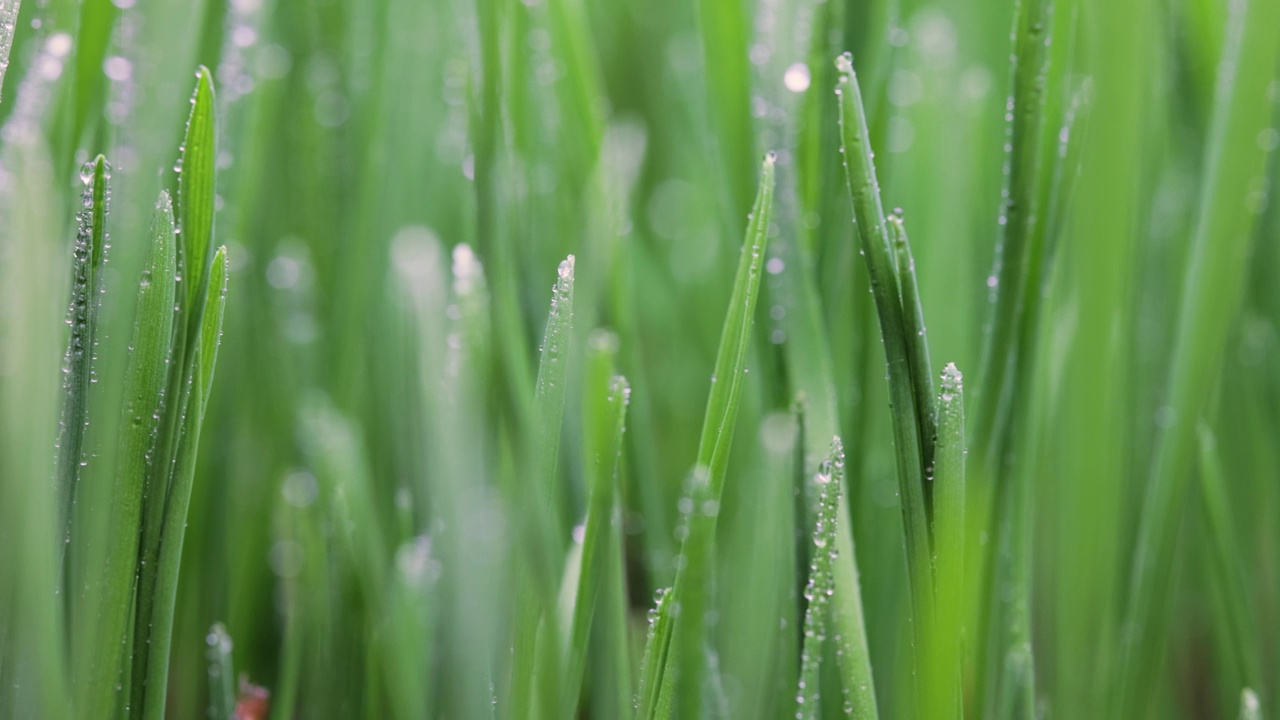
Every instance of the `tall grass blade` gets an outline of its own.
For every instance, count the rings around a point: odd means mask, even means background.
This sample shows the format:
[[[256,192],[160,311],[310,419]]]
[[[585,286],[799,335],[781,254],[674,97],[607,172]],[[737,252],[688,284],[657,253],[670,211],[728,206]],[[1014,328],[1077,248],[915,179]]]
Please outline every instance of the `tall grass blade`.
[[[206,637],[209,681],[210,686],[208,717],[212,720],[232,720],[235,712],[235,682],[232,652],[233,642],[223,623],[215,623]]]
[[[907,341],[907,351],[915,397],[915,405],[925,478],[925,491],[926,507],[932,518],[933,496],[932,470],[934,466],[934,447],[938,431],[938,423],[933,376],[923,310],[920,299],[914,259],[912,254],[901,211],[896,211],[886,219],[896,261],[898,285]]]
[[[881,329],[887,366],[900,499],[906,550],[909,595],[917,658],[922,658],[929,640],[934,613],[930,539],[924,491],[924,468],[908,342],[909,331],[906,322],[870,145],[865,113],[851,56],[847,53],[836,60],[840,75],[838,88],[843,161],[855,219]]]
[[[1145,713],[1151,698],[1156,658],[1163,656],[1177,535],[1190,489],[1189,469],[1195,448],[1195,423],[1205,409],[1224,357],[1229,329],[1239,306],[1252,230],[1258,216],[1248,206],[1249,183],[1265,171],[1266,154],[1258,152],[1256,140],[1272,123],[1273,107],[1267,96],[1280,55],[1280,35],[1270,30],[1280,24],[1280,4],[1259,0],[1231,2],[1223,55],[1220,63],[1193,241],[1183,281],[1172,360],[1164,402],[1170,421],[1159,433],[1140,520],[1131,572],[1127,607],[1122,711],[1134,717]]]
[[[959,717],[963,715],[962,688],[962,643],[965,601],[965,507],[966,499],[965,454],[965,423],[962,375],[953,362],[945,366],[941,376],[941,391],[938,398],[938,438],[934,482],[934,516],[936,545],[937,639],[932,656],[935,664],[929,675],[935,681],[929,690],[929,717]]]
[[[691,505],[686,521],[688,534],[682,544],[671,604],[679,609],[672,638],[672,652],[666,663],[675,665],[675,674],[668,668],[664,673],[663,684],[672,683],[679,708],[678,717],[700,717],[705,669],[705,617],[715,529],[744,380],[753,318],[772,218],[776,157],[769,152],[762,165],[759,188],[747,228],[723,329],[701,434],[690,495]]]

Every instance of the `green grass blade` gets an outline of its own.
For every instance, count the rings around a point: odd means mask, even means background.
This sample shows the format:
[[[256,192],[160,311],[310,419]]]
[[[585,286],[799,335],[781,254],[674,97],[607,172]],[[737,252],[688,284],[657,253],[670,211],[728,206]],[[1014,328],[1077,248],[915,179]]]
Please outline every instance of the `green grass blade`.
[[[574,256],[570,255],[559,265],[551,302],[551,307],[542,344],[538,375],[535,387],[535,411],[537,419],[537,432],[535,477],[553,538],[553,544],[548,548],[554,557],[560,557],[563,549],[563,541],[560,535],[563,528],[560,491],[557,481],[557,465],[566,394],[568,357],[573,329]]]
[[[929,676],[936,681],[929,691],[931,717],[961,717],[963,704],[961,694],[961,648],[965,590],[965,426],[962,375],[953,363],[948,363],[943,371],[937,406],[939,412],[937,453],[935,461],[934,515],[936,547],[937,628],[939,635],[933,654],[935,665]]]
[[[232,656],[233,642],[222,623],[215,623],[206,637],[207,649],[209,688],[209,704],[208,717],[212,720],[232,720],[235,710],[235,682]]]
[[[809,576],[804,594],[808,604],[805,612],[800,680],[798,684],[796,717],[815,720],[820,716],[820,665],[827,636],[834,630],[830,621],[831,604],[836,593],[834,570],[837,558],[837,527],[844,480],[844,451],[838,436],[833,438],[830,455],[822,464],[814,480],[818,493],[818,507],[812,533],[813,550]],[[848,602],[849,598],[834,598],[836,602]]]
[[[925,477],[925,496],[927,509],[933,513],[933,484],[929,481],[934,463],[934,447],[938,430],[938,423],[933,376],[922,304],[920,300],[915,264],[901,211],[886,218],[896,259],[898,285],[906,333],[908,358],[915,395],[915,406]]]
[[[672,681],[680,717],[700,717],[705,663],[705,613],[716,523],[745,374],[751,328],[772,217],[775,163],[775,156],[770,152],[762,166],[759,189],[750,218],[725,319],[703,425],[691,491],[692,511],[687,519],[688,534],[683,544],[674,587],[672,604],[680,608],[672,639],[672,653],[667,664],[675,663],[678,673],[664,672],[663,684]]]
[[[176,596],[188,512],[194,480],[199,441],[222,333],[228,274],[228,261],[225,246],[217,250],[208,283],[208,296],[203,304],[204,312],[197,341],[189,402],[173,476],[169,480],[159,539],[159,552],[154,573],[154,586],[146,603],[142,594],[148,589],[140,583],[139,613],[135,632],[138,638],[147,637],[138,656],[146,655],[143,665],[134,664],[134,683],[139,683],[138,673],[145,673],[145,688],[141,696],[132,698],[134,716],[158,720],[164,716]]]
[[[178,167],[178,227],[181,238],[180,269],[185,290],[185,301],[190,333],[197,333],[205,294],[205,283],[213,257],[213,243],[216,155],[215,100],[211,71],[201,65],[196,74],[197,80]]]
[[[2,92],[4,79],[9,65],[9,59],[20,6],[20,0],[0,0],[0,92]]]
[[[615,486],[625,418],[626,404],[631,390],[624,377],[612,375],[612,360],[617,348],[617,337],[599,330],[590,340],[584,407],[584,427],[589,499],[582,544],[581,566],[573,608],[566,669],[567,691],[565,696],[567,716],[576,715],[586,662],[593,617],[605,580],[605,570],[615,528]]]
[[[84,184],[77,220],[78,228],[73,251],[71,301],[66,318],[71,330],[63,363],[63,404],[57,446],[55,477],[58,491],[59,533],[69,539],[71,535],[72,509],[76,500],[76,488],[88,457],[84,445],[89,419],[89,394],[94,379],[98,340],[98,320],[103,289],[103,273],[108,245],[106,222],[110,197],[110,165],[101,154],[81,168],[81,179]]]
[[[85,601],[101,608],[86,673],[78,678],[84,693],[77,699],[77,712],[83,717],[112,717],[124,696],[118,689],[134,648],[126,635],[133,601],[145,478],[155,462],[156,433],[159,428],[169,368],[176,288],[176,243],[171,205],[167,194],[162,192],[153,221],[150,257],[140,283],[131,352],[124,382],[124,400],[107,544],[106,563],[101,572],[100,586],[85,596]]]
[[[1257,217],[1248,207],[1250,179],[1264,174],[1266,155],[1258,151],[1256,138],[1271,125],[1273,108],[1267,96],[1280,55],[1280,35],[1272,30],[1280,24],[1280,3],[1257,1],[1233,4],[1217,82],[1195,230],[1183,284],[1170,372],[1164,399],[1171,421],[1159,433],[1137,534],[1128,599],[1123,712],[1135,717],[1144,714],[1152,693],[1153,657],[1161,657],[1167,634],[1165,625],[1176,554],[1176,538],[1190,489],[1189,469],[1195,448],[1195,423],[1205,409],[1226,352],[1228,332],[1239,306],[1252,230]]]
[[[649,611],[648,622],[649,627],[642,660],[635,718],[639,720],[670,717],[670,697],[663,698],[663,690],[669,686],[664,677],[667,672],[672,671],[670,650],[674,619],[671,608],[673,595],[670,589],[659,589],[656,594],[655,606]]]
[[[1241,691],[1240,703],[1239,720],[1263,720],[1263,714],[1261,710],[1261,704],[1258,695],[1251,688],[1246,688]]]
[[[856,222],[880,324],[887,365],[900,498],[905,540],[911,613],[917,655],[925,651],[934,614],[929,527],[924,495],[922,458],[915,396],[908,350],[908,337],[888,233],[871,151],[865,113],[851,57],[846,53],[836,61],[841,74],[838,88],[843,160]]]

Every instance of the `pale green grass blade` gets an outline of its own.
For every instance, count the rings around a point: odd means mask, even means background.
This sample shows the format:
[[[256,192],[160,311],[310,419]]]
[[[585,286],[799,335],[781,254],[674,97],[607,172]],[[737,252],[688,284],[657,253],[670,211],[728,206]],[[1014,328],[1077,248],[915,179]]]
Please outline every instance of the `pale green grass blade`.
[[[59,532],[70,539],[72,529],[72,512],[81,475],[89,459],[85,446],[85,435],[90,421],[89,406],[91,384],[94,380],[98,343],[98,320],[103,290],[103,274],[109,242],[106,227],[110,196],[110,165],[101,154],[81,168],[81,176],[84,186],[77,218],[78,227],[73,250],[71,303],[66,317],[71,330],[63,363],[63,404],[57,443],[55,479],[58,490]]]
[[[202,65],[196,73],[197,81],[179,162],[178,228],[181,239],[180,269],[185,290],[185,310],[189,324],[186,332],[195,333],[198,329],[205,295],[204,290],[214,250],[213,242],[216,153],[215,100],[211,72]]]
[[[209,702],[208,717],[212,720],[230,720],[234,717],[236,696],[233,660],[233,642],[222,623],[215,623],[206,636],[209,685]]]
[[[589,340],[583,417],[589,493],[588,509],[583,530],[581,568],[574,598],[566,664],[566,709],[568,716],[575,716],[579,703],[593,620],[606,578],[605,571],[615,532],[615,490],[627,402],[631,390],[624,377],[612,375],[613,358],[617,350],[617,337],[605,331],[596,331]]]
[[[938,400],[938,439],[934,480],[934,514],[936,549],[937,629],[939,638],[933,647],[934,667],[930,675],[936,682],[928,691],[930,717],[962,717],[962,644],[966,588],[965,559],[965,423],[962,375],[953,362],[949,363],[941,374],[941,390]]]
[[[715,529],[744,380],[752,324],[772,218],[775,158],[771,152],[762,165],[760,184],[744,240],[723,329],[706,410],[690,495],[691,507],[686,519],[688,534],[682,546],[671,603],[680,608],[671,640],[672,648],[666,663],[675,667],[664,672],[663,685],[671,684],[679,708],[678,717],[700,717],[705,673],[705,613],[707,606]]]
[[[1226,351],[1227,333],[1238,309],[1252,231],[1257,216],[1248,208],[1249,182],[1264,172],[1266,155],[1258,149],[1257,138],[1272,124],[1273,108],[1267,97],[1280,56],[1280,35],[1270,30],[1280,24],[1280,4],[1256,0],[1233,3],[1217,83],[1194,236],[1183,282],[1170,371],[1164,399],[1171,420],[1158,437],[1136,540],[1128,597],[1123,712],[1140,716],[1151,701],[1153,676],[1166,641],[1169,599],[1178,531],[1190,490],[1188,472],[1193,456],[1195,423],[1206,407]]]
[[[9,59],[17,19],[20,6],[20,0],[0,0],[0,92],[2,92],[4,79],[9,65]]]
[[[666,673],[675,671],[670,652],[674,619],[672,615],[672,593],[670,589],[659,589],[656,594],[655,606],[648,613],[648,632],[641,664],[636,710],[634,717],[638,720],[647,720],[651,718],[668,718],[671,714],[669,689],[664,697],[664,688],[670,688],[669,681],[664,678]]]
[[[1240,703],[1239,720],[1263,720],[1263,714],[1261,710],[1261,705],[1257,693],[1248,688],[1241,690]]]
[[[844,472],[844,451],[838,436],[832,439],[831,454],[822,464],[813,481],[817,487],[818,507],[812,533],[813,547],[808,579],[804,592],[807,603],[804,620],[800,676],[796,698],[797,704],[796,717],[817,720],[823,706],[820,691],[820,668],[825,641],[836,631],[830,620],[832,602],[849,603],[849,598],[836,598],[834,567],[839,556],[836,547],[840,500],[843,494]],[[852,706],[846,706],[845,713],[852,714]],[[827,702],[834,702],[837,698],[830,698]]]
[[[850,56],[846,53],[837,60],[840,76],[838,88],[842,144],[841,150],[851,199],[880,325],[887,365],[901,511],[903,522],[909,591],[915,648],[918,658],[926,651],[934,613],[930,534],[924,495],[922,455],[908,348],[908,336],[879,188],[876,177],[863,103]]]

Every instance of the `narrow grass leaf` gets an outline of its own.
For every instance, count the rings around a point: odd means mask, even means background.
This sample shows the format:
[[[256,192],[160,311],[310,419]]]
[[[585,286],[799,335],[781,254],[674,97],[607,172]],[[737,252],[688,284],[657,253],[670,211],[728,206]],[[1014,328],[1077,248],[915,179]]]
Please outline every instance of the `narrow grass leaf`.
[[[916,417],[916,402],[908,349],[907,329],[875,170],[863,104],[851,56],[847,53],[836,60],[840,75],[838,88],[843,161],[856,222],[880,324],[887,365],[901,509],[903,520],[911,612],[917,655],[925,651],[933,618],[933,596],[929,529],[924,495],[922,454]]]
[[[192,100],[192,109],[187,125],[178,166],[178,226],[181,237],[180,268],[185,289],[185,301],[188,308],[189,332],[195,332],[198,325],[204,294],[205,282],[213,256],[213,239],[216,159],[215,99],[211,72],[202,65],[196,72],[197,81]]]
[[[672,640],[674,652],[667,664],[675,663],[679,674],[666,670],[662,683],[673,683],[680,717],[700,717],[705,665],[705,613],[716,523],[745,375],[751,328],[772,217],[776,157],[771,151],[763,161],[759,188],[747,228],[719,346],[690,492],[691,507],[686,520],[688,533],[682,545],[671,605],[680,609]]]
[[[568,716],[575,716],[583,680],[592,622],[598,598],[601,594],[615,513],[615,482],[624,426],[626,403],[631,390],[624,377],[612,375],[612,361],[617,349],[617,337],[605,331],[596,331],[589,340],[583,417],[589,494],[587,514],[583,530],[581,568],[574,598],[567,657],[566,679],[568,684],[565,697]]]
[[[930,481],[933,465],[938,421],[933,376],[923,310],[920,298],[914,260],[901,211],[897,210],[886,219],[896,259],[898,285],[906,334],[908,358],[915,395],[915,406],[925,478],[925,498],[927,511],[933,516],[933,485]]]
[[[2,91],[4,79],[7,71],[17,18],[20,7],[20,0],[0,0],[0,91]]]
[[[807,604],[804,620],[800,676],[796,698],[797,708],[796,717],[814,720],[820,716],[820,666],[823,654],[823,647],[831,630],[830,613],[835,590],[834,566],[838,557],[836,543],[840,501],[843,493],[844,471],[844,452],[839,436],[833,438],[830,454],[812,480],[817,487],[818,507],[812,533],[812,552],[808,578],[804,593]],[[846,602],[846,598],[835,598],[836,602]],[[852,713],[852,707],[845,710]]]
[[[233,642],[223,623],[216,623],[211,628],[206,638],[207,650],[209,688],[209,702],[208,717],[212,720],[232,720],[235,712],[235,692],[233,658]]]
[[[961,717],[963,704],[961,694],[962,663],[961,648],[965,601],[965,454],[965,423],[962,376],[953,362],[945,366],[941,376],[941,391],[938,398],[938,439],[934,483],[934,513],[936,548],[936,587],[938,639],[934,647],[935,666],[930,675],[933,682],[929,691],[931,717]]]
[[[83,165],[80,175],[83,184],[72,263],[71,298],[66,320],[71,329],[63,362],[63,404],[57,445],[55,477],[58,491],[59,533],[69,539],[71,535],[72,510],[80,477],[89,459],[84,447],[85,434],[89,423],[89,395],[94,378],[98,337],[98,320],[103,290],[103,272],[109,242],[106,227],[110,196],[110,165],[101,154]]]
[[[665,673],[675,668],[669,668],[671,640],[674,619],[672,613],[672,592],[668,587],[655,592],[655,605],[648,613],[648,631],[642,659],[635,718],[639,720],[648,720],[654,718],[666,718],[670,716],[670,697],[663,699],[662,694],[663,688],[668,686],[664,678]]]

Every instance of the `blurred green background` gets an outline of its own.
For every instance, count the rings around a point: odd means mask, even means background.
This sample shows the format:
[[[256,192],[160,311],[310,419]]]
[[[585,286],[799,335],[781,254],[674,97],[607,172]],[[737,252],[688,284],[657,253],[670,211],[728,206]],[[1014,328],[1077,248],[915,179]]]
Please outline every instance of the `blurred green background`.
[[[9,717],[56,717],[62,712],[28,696],[37,633],[22,635],[21,596],[52,552],[52,501],[40,484],[57,427],[57,391],[80,165],[101,151],[113,163],[111,240],[97,378],[121,377],[152,198],[172,181],[196,65],[213,68],[218,102],[218,243],[232,263],[224,335],[187,528],[170,674],[169,717],[202,717],[210,698],[206,635],[221,621],[234,642],[234,670],[272,692],[273,717],[480,717],[505,690],[519,503],[539,347],[559,261],[576,255],[575,328],[558,474],[564,542],[585,513],[583,348],[595,327],[617,333],[616,367],[632,385],[620,469],[627,634],[593,636],[582,713],[615,718],[639,655],[654,591],[672,584],[680,510],[761,156],[776,150],[779,193],[717,541],[711,639],[720,712],[731,718],[791,716],[798,664],[791,481],[815,468],[832,423],[848,452],[847,494],[881,718],[915,717],[902,531],[882,351],[840,162],[833,58],[849,49],[859,72],[885,207],[905,210],[935,366],[958,363],[972,404],[1014,408],[971,448],[970,505],[997,508],[969,525],[971,552],[1014,558],[968,577],[977,593],[966,630],[966,704],[984,717],[1126,718],[1120,679],[1141,666],[1141,717],[1234,718],[1247,685],[1275,715],[1280,668],[1280,214],[1266,193],[1277,176],[1277,52],[1277,0],[1057,0],[1046,28],[1043,122],[1023,142],[1044,157],[1030,188],[1043,249],[1019,306],[1017,366],[1000,386],[980,372],[1000,278],[995,251],[1004,220],[1015,7],[1010,0],[113,0],[25,0],[18,11],[0,108],[0,401],[3,405],[4,671]],[[978,631],[1024,613],[1035,660],[1032,708],[1008,709],[975,681],[975,668],[1019,662]],[[1169,582],[1152,596],[1157,638],[1131,639],[1135,547],[1164,487],[1171,526],[1154,553]],[[121,394],[114,380],[93,387],[89,478],[109,475]],[[790,412],[800,390],[830,412],[799,437]],[[467,369],[449,366],[460,317],[471,317]],[[463,308],[477,281],[481,307]]]

